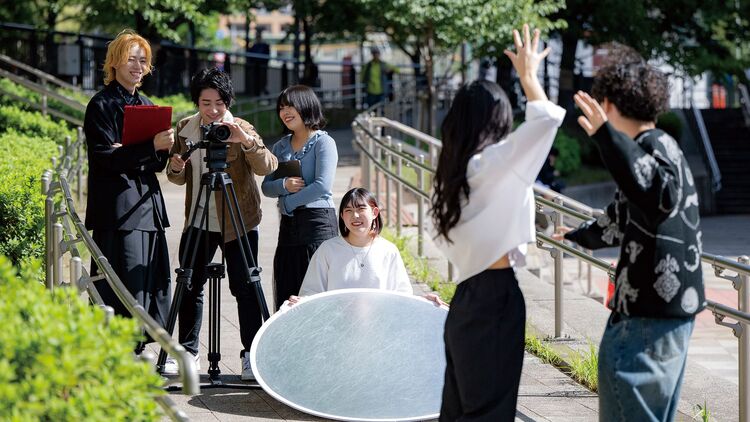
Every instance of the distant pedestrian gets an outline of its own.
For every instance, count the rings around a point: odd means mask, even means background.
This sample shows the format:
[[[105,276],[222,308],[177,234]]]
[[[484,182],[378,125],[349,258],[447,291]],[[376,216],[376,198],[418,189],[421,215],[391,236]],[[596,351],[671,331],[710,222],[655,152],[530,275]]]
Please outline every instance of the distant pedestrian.
[[[445,325],[444,337],[447,362],[440,421],[511,421],[515,419],[518,391],[523,363],[526,315],[525,302],[512,267],[523,266],[527,243],[535,241],[533,183],[546,157],[566,111],[548,100],[537,77],[540,62],[550,51],[538,52],[539,30],[531,40],[528,25],[524,25],[523,42],[518,32],[514,31],[516,52],[505,51],[518,74],[528,100],[525,121],[514,131],[512,109],[506,93],[494,82],[480,80],[460,88],[442,125],[443,147],[439,156],[432,199],[432,214],[437,245],[458,269],[458,284]]]
[[[582,91],[575,94],[575,101],[582,111],[579,123],[599,148],[602,159],[618,186],[614,200],[599,218],[584,223],[577,229],[566,233],[564,237],[589,249],[620,246],[620,256],[616,271],[614,296],[609,304],[612,311],[601,341],[598,361],[599,421],[672,421],[677,408],[690,338],[694,325],[694,318],[706,305],[701,265],[701,238],[698,197],[692,173],[678,143],[670,136],[655,126],[657,116],[668,109],[669,91],[667,77],[631,49],[620,45],[613,45],[605,64],[598,71],[593,81],[592,97]]]
[[[361,79],[365,86],[365,90],[366,96],[365,101],[367,108],[385,100],[386,96],[390,93],[392,86],[390,75],[394,73],[398,73],[398,68],[388,63],[381,60],[380,55],[380,50],[376,47],[371,47],[372,60],[366,64],[362,71]]]

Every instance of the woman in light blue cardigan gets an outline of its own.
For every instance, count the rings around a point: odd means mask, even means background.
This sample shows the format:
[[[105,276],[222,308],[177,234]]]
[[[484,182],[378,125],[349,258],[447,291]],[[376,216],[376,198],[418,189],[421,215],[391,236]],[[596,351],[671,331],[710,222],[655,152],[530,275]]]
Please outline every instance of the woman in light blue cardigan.
[[[262,184],[262,191],[265,196],[278,198],[278,205],[281,215],[280,231],[274,259],[274,301],[277,310],[290,295],[297,295],[312,256],[323,241],[338,235],[337,217],[332,197],[332,186],[338,159],[335,141],[326,132],[321,130],[325,123],[320,102],[311,88],[301,85],[287,87],[278,97],[277,110],[279,117],[289,133],[272,146],[272,152],[280,162],[299,160],[301,169],[301,177],[277,177],[273,174],[266,176]]]

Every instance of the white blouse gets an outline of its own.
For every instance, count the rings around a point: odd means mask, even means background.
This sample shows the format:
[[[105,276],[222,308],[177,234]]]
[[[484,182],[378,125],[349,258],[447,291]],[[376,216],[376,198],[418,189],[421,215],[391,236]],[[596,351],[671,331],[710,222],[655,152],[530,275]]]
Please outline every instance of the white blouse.
[[[341,235],[327,240],[321,244],[312,257],[300,290],[300,296],[306,296],[331,290],[350,288],[370,288],[396,291],[412,294],[412,287],[402,259],[396,246],[384,238],[377,236],[369,247],[353,247]]]
[[[467,177],[470,188],[470,199],[463,202],[460,220],[447,234],[454,243],[449,243],[441,235],[436,238],[437,245],[448,259],[456,266],[458,271],[457,280],[461,282],[483,271],[507,253],[513,266],[525,266],[526,244],[535,240],[534,218],[535,204],[532,186],[538,173],[546,160],[558,128],[561,124],[565,115],[565,110],[549,101],[532,101],[527,104],[525,121],[505,139],[484,149],[470,159],[467,169]],[[432,227],[433,237],[438,234]]]

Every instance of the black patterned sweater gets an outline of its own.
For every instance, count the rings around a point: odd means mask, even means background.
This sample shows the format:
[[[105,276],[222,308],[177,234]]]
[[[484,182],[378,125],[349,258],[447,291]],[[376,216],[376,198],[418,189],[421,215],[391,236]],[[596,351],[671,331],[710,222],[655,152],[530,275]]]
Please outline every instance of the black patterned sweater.
[[[631,316],[658,318],[681,318],[693,316],[705,307],[705,296],[701,265],[702,250],[698,198],[690,168],[677,143],[672,137],[657,128],[639,134],[634,141],[607,123],[592,136],[599,149],[603,160],[618,186],[614,199],[599,218],[584,223],[577,229],[566,234],[565,238],[589,249],[616,246],[621,247],[615,278],[615,292],[608,306],[615,312]]]

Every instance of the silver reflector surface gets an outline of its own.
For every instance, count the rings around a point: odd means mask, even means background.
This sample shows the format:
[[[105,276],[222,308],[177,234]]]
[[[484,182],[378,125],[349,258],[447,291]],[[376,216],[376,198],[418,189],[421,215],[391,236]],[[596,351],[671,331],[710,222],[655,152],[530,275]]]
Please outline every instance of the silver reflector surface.
[[[409,421],[435,418],[439,413],[445,367],[443,332],[447,311],[420,297],[375,289],[343,289],[311,296],[286,311],[276,313],[261,327],[252,344],[251,353],[252,368],[258,382],[265,391],[278,400],[305,413],[338,420],[365,421]]]

